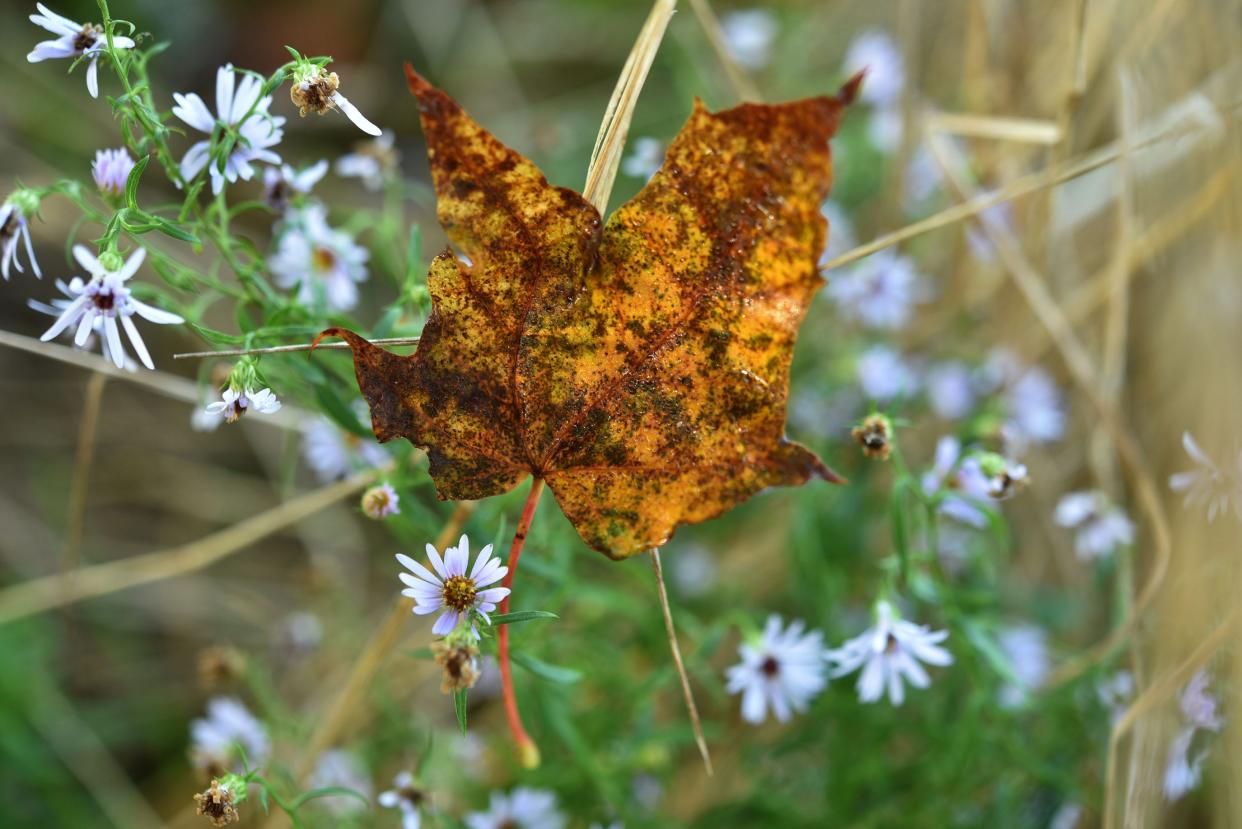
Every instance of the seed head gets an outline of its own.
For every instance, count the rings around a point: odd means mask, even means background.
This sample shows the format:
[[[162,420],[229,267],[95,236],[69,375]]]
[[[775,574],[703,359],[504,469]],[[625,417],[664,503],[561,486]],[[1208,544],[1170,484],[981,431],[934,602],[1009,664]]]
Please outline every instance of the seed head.
[[[221,785],[218,779],[213,779],[208,789],[193,796],[196,803],[196,814],[204,816],[215,826],[225,826],[231,823],[239,821],[240,818],[231,789]]]
[[[472,645],[452,643],[448,640],[441,640],[433,643],[431,647],[437,664],[442,668],[442,678],[441,691],[446,694],[474,687],[479,677],[479,672],[477,664],[478,648]]]
[[[243,674],[245,667],[245,657],[240,651],[230,645],[214,645],[202,649],[198,655],[197,665],[199,682],[202,688],[209,691],[234,684]]]
[[[851,431],[851,435],[862,448],[863,453],[866,457],[881,460],[887,460],[891,451],[892,423],[887,416],[880,414],[874,414],[869,416],[858,426]]]
[[[299,108],[300,116],[305,117],[310,111],[322,116],[336,106],[335,95],[340,84],[338,75],[334,72],[329,73],[321,67],[316,67],[314,72],[307,72],[301,80],[295,80],[290,89],[291,101]]]

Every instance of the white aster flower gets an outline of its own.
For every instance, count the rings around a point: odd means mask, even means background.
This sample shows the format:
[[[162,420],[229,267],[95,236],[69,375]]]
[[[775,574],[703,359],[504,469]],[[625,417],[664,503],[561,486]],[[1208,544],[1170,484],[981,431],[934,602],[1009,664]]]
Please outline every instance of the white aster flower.
[[[926,388],[928,400],[934,412],[940,417],[946,420],[956,420],[966,416],[973,409],[976,397],[970,369],[961,362],[951,360],[933,366],[927,373]]]
[[[1068,802],[1061,805],[1053,815],[1048,825],[1048,829],[1076,829],[1082,816],[1083,810],[1082,806],[1075,802]]]
[[[28,221],[37,208],[37,200],[28,195],[29,191],[16,193],[0,206],[0,272],[8,282],[11,264],[20,273],[24,272],[18,253],[19,242],[23,242],[30,265],[37,278],[41,278],[41,271],[34,255]]]
[[[857,244],[853,221],[841,206],[832,201],[826,201],[821,208],[821,213],[828,222],[827,241],[824,252],[820,259],[821,265],[853,249]]]
[[[932,469],[923,475],[922,484],[925,495],[932,497],[944,492],[938,507],[938,512],[959,522],[981,529],[987,525],[987,515],[980,505],[987,503],[990,497],[991,485],[976,459],[969,457],[963,460],[960,441],[952,436],[944,436],[937,441]]]
[[[909,321],[914,304],[924,297],[923,279],[916,269],[912,260],[887,249],[867,257],[829,283],[827,290],[844,319],[857,321],[867,328],[892,330],[903,327]]]
[[[79,277],[75,277],[68,283],[58,279],[54,284],[64,296],[51,299],[51,303],[45,303],[32,299],[27,300],[28,307],[41,313],[59,318],[81,293],[85,284]],[[93,324],[91,333],[81,346],[74,346],[88,351],[93,350],[96,339],[100,344],[102,353],[105,359],[116,362],[111,352],[108,339],[104,335],[104,316],[97,316]],[[138,364],[122,352],[123,369],[132,372],[137,370]],[[76,329],[70,326],[60,333],[72,341]]]
[[[1169,485],[1175,492],[1186,492],[1184,506],[1207,504],[1209,522],[1214,522],[1218,515],[1226,515],[1231,509],[1238,520],[1242,521],[1242,453],[1239,453],[1236,471],[1221,469],[1199,446],[1188,431],[1183,433],[1182,442],[1191,459],[1197,464],[1197,468],[1170,476]]]
[[[1048,675],[1051,665],[1047,644],[1047,635],[1043,629],[1033,623],[1008,626],[999,633],[998,642],[1007,659],[1017,682],[1006,683],[1000,691],[1000,704],[1006,708],[1015,708],[1025,703],[1031,691],[1037,689]]]
[[[395,554],[398,562],[415,575],[402,572],[398,576],[407,587],[401,594],[415,600],[414,614],[421,615],[442,612],[432,628],[433,635],[448,636],[463,618],[469,620],[476,612],[491,624],[489,614],[511,591],[506,587],[487,587],[502,580],[508,572],[508,567],[503,565],[500,558],[492,556],[492,545],[488,544],[481,550],[468,574],[469,554],[469,539],[463,533],[457,546],[446,548],[443,560],[433,545],[427,544],[425,549],[435,573],[405,554]]]
[[[388,460],[388,454],[379,444],[342,429],[327,417],[316,417],[307,422],[302,429],[302,452],[303,458],[324,484],[345,477],[354,471],[384,465]]]
[[[898,105],[905,82],[904,60],[896,43],[885,31],[878,29],[870,29],[856,36],[848,48],[844,61],[844,68],[849,76],[865,69],[866,73],[860,95],[863,100],[879,108],[886,108]]]
[[[884,154],[891,155],[900,148],[904,131],[904,115],[899,107],[892,107],[872,110],[867,122],[867,135],[873,145]],[[908,179],[912,174],[919,176],[919,181],[913,184],[907,180],[906,190],[910,198],[916,205],[923,200],[916,195],[927,183],[923,178],[931,171],[939,178],[939,167],[933,171],[925,167],[914,168],[914,157],[905,171]],[[934,164],[935,160],[929,153],[926,158]],[[865,80],[863,86],[864,92],[868,85]]]
[[[817,630],[804,632],[804,623],[796,619],[785,629],[780,617],[773,613],[767,620],[764,630],[758,641],[742,643],[739,647],[740,662],[727,670],[727,691],[732,694],[742,693],[741,715],[748,723],[759,725],[766,719],[769,707],[779,722],[788,722],[792,713],[805,711],[811,699],[820,693],[827,684],[822,633]]]
[[[321,755],[308,781],[308,789],[335,787],[349,789],[364,797],[366,802],[357,797],[341,794],[317,798],[312,802],[324,808],[334,815],[342,818],[366,811],[373,794],[373,787],[367,770],[355,756],[345,750],[333,749]]]
[[[30,21],[59,37],[54,40],[39,42],[27,56],[28,62],[35,63],[50,59],[74,59],[85,57],[88,61],[86,84],[91,97],[98,98],[98,58],[107,47],[107,40],[102,28],[91,24],[80,24],[53,12],[41,3],[37,3],[38,14],[30,15]],[[113,46],[117,49],[132,49],[136,43],[130,38],[113,34]]]
[[[190,423],[193,431],[201,433],[208,433],[216,431],[224,420],[222,413],[210,411],[204,406],[197,406],[192,411]]]
[[[884,345],[876,345],[867,349],[857,358],[856,371],[859,383],[868,398],[879,401],[887,401],[900,397],[908,397],[918,390],[918,376],[903,357],[896,350]]]
[[[297,288],[297,300],[309,305],[321,305],[333,310],[350,310],[356,305],[358,298],[357,284],[368,278],[366,263],[369,256],[367,249],[357,244],[351,235],[328,226],[325,208],[319,203],[310,203],[287,216],[275,252],[267,261],[277,286],[288,289]]]
[[[321,160],[315,164],[301,170],[295,170],[292,166],[285,164],[278,168],[268,167],[264,169],[264,200],[274,210],[281,214],[287,208],[293,195],[307,195],[315,185],[326,175],[329,166],[327,160]]]
[[[271,96],[261,96],[263,81],[254,75],[244,74],[239,84],[236,79],[237,72],[231,63],[217,69],[216,84],[217,115],[212,114],[198,93],[174,93],[177,104],[172,110],[173,114],[193,128],[212,137],[219,122],[240,134],[221,170],[217,160],[213,159],[210,139],[199,141],[188,150],[180,164],[181,177],[187,182],[192,181],[206,166],[211,179],[213,194],[220,194],[226,181],[249,180],[254,176],[253,162],[280,164],[282,159],[270,149],[279,144],[283,136],[284,117],[269,114]]]
[[[684,596],[690,598],[701,596],[709,592],[716,583],[718,576],[718,567],[710,551],[696,544],[686,546],[676,550],[669,556],[668,567],[674,587]]]
[[[247,763],[253,768],[262,765],[270,755],[271,745],[267,729],[236,697],[215,697],[207,702],[207,717],[193,720],[190,727],[191,744],[190,755],[195,766],[217,776],[229,771],[239,771],[241,767],[240,756],[237,751],[238,744],[244,750]]]
[[[745,9],[724,14],[721,19],[721,32],[726,50],[735,62],[746,69],[755,70],[763,68],[769,61],[772,44],[776,36],[778,28],[776,20],[772,13],[765,9]]]
[[[831,677],[842,676],[862,668],[857,685],[860,701],[868,703],[878,700],[887,689],[889,700],[895,706],[901,705],[905,697],[904,683],[908,682],[916,688],[926,688],[931,680],[919,661],[932,665],[944,666],[952,663],[952,655],[938,644],[948,637],[948,630],[930,631],[927,626],[918,626],[897,617],[895,608],[887,601],[881,600],[875,606],[876,625],[857,637],[848,641],[840,648],[827,652],[826,659],[835,664]]]
[[[338,176],[360,178],[367,189],[375,191],[382,189],[386,177],[396,172],[399,156],[394,147],[395,135],[390,131],[384,131],[377,139],[356,144],[354,152],[340,157],[335,164],[335,171]]]
[[[488,812],[471,812],[465,816],[464,821],[468,829],[563,829],[567,820],[559,810],[555,794],[550,791],[518,786],[508,795],[498,792],[491,792]]]
[[[366,515],[374,520],[380,520],[390,515],[399,513],[399,496],[388,481],[367,490],[361,498],[361,508]]]
[[[1131,545],[1134,539],[1134,526],[1121,508],[1113,505],[1107,495],[1099,491],[1080,491],[1067,494],[1060,499],[1055,509],[1054,518],[1058,525],[1075,530],[1075,550],[1078,557],[1085,561],[1111,556],[1118,547]]]
[[[222,400],[210,403],[206,408],[207,412],[222,417],[228,423],[235,423],[249,410],[266,415],[280,410],[281,403],[270,389],[265,388],[260,390],[240,389],[231,385],[222,392]]]
[[[634,140],[631,151],[623,160],[621,164],[621,170],[625,175],[646,180],[650,179],[661,166],[664,158],[664,146],[662,142],[652,137],[639,137]]]
[[[1203,766],[1206,759],[1206,750],[1201,750],[1192,754],[1192,742],[1195,736],[1195,729],[1190,727],[1179,730],[1170,745],[1162,786],[1166,800],[1173,803],[1198,787],[1201,781]]]
[[[126,148],[97,150],[91,166],[93,178],[100,191],[108,195],[118,196],[124,193],[129,176],[136,164]]]
[[[380,793],[376,799],[381,807],[401,809],[403,829],[420,829],[421,823],[420,808],[426,799],[426,794],[415,784],[413,776],[409,771],[401,771],[393,778],[393,788]]]
[[[292,102],[297,106],[302,117],[312,112],[322,115],[338,107],[362,131],[373,136],[380,136],[382,131],[365,117],[339,90],[340,81],[337,73],[328,71],[320,66],[307,62],[299,65],[294,71],[290,95]]]
[[[116,253],[104,253],[105,264],[81,245],[76,245],[72,251],[79,264],[93,276],[88,283],[75,278],[66,286],[75,296],[64,308],[55,323],[40,337],[44,342],[52,339],[71,326],[76,325],[75,344],[80,347],[85,343],[101,319],[110,357],[118,367],[124,367],[125,353],[119,332],[118,321],[124,327],[130,342],[143,365],[150,369],[155,367],[132,318],[135,314],[155,324],[178,324],[184,322],[183,318],[135,299],[125,283],[133,276],[145,259],[145,249],[139,248],[124,263]]]

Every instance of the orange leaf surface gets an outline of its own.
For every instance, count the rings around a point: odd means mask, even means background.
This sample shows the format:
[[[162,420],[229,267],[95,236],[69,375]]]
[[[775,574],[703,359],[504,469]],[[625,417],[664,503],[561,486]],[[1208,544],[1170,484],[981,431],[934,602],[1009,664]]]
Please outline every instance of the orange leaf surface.
[[[839,478],[810,451],[784,438],[789,369],[796,334],[811,298],[824,282],[816,269],[827,231],[820,209],[831,182],[829,141],[857,82],[838,95],[775,105],[748,104],[713,114],[698,102],[653,179],[603,225],[596,209],[571,189],[552,186],[531,162],[504,145],[407,66],[409,86],[418,100],[438,202],[438,219],[470,264],[445,251],[433,261],[427,281],[434,305],[414,355],[397,356],[346,330],[329,329],[352,346],[360,389],[372,408],[373,429],[381,442],[401,436],[426,449],[439,495],[445,499],[477,499],[507,491],[530,474],[543,478],[586,544],[617,559],[665,544],[678,524],[699,522],[725,512],[765,487]]]

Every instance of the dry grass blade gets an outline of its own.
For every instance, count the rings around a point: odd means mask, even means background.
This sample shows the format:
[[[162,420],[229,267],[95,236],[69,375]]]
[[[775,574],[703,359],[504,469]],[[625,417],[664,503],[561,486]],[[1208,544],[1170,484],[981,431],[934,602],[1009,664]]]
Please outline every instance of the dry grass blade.
[[[677,670],[687,708],[691,721],[696,743],[703,762],[706,774],[710,777],[714,774],[710,753],[707,746],[694,696],[684,664],[678,642],[669,602],[658,548],[652,548],[651,558],[668,641],[675,666]]]
[[[676,0],[656,0],[624,65],[617,85],[610,100],[595,143],[582,195],[603,215],[616,177],[634,109],[654,58],[675,8]]]
[[[68,516],[61,565],[62,572],[72,570],[78,566],[84,525],[88,482],[95,451],[96,437],[103,392],[108,376],[94,371],[89,378],[85,392],[82,416],[80,421],[78,442],[68,504]]]
[[[690,5],[706,34],[712,47],[725,71],[731,86],[740,100],[757,102],[761,100],[757,87],[733,57],[727,46],[722,27],[708,0],[690,0]]]
[[[1060,127],[1052,121],[992,116],[984,116],[959,113],[936,112],[927,116],[928,127],[934,131],[972,138],[985,138],[1052,146],[1060,141],[1062,134]]]
[[[297,497],[264,512],[189,544],[83,568],[73,572],[34,579],[0,591],[0,624],[87,599],[201,570],[288,526],[311,516],[328,506],[366,487],[380,475],[379,470],[372,470]]]

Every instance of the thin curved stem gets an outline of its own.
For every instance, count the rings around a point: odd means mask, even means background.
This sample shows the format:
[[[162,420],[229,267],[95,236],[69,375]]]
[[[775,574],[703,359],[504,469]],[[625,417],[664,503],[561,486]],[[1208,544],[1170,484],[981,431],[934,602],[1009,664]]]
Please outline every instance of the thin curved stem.
[[[674,663],[678,673],[685,701],[691,721],[695,740],[701,756],[707,776],[712,777],[714,773],[709,750],[707,746],[697,706],[682,657],[671,612],[658,548],[652,548],[650,552],[667,636]]]
[[[517,748],[520,761],[527,768],[537,767],[540,761],[538,748],[524,729],[519,712],[513,687],[509,654],[509,625],[500,625],[498,633],[498,662],[501,675],[504,706],[509,727]],[[505,588],[511,588],[526,537],[544,487],[544,479],[536,477],[532,482],[512,543],[508,560],[508,571],[502,583]],[[508,613],[511,593],[502,600],[499,609],[500,614]]]

